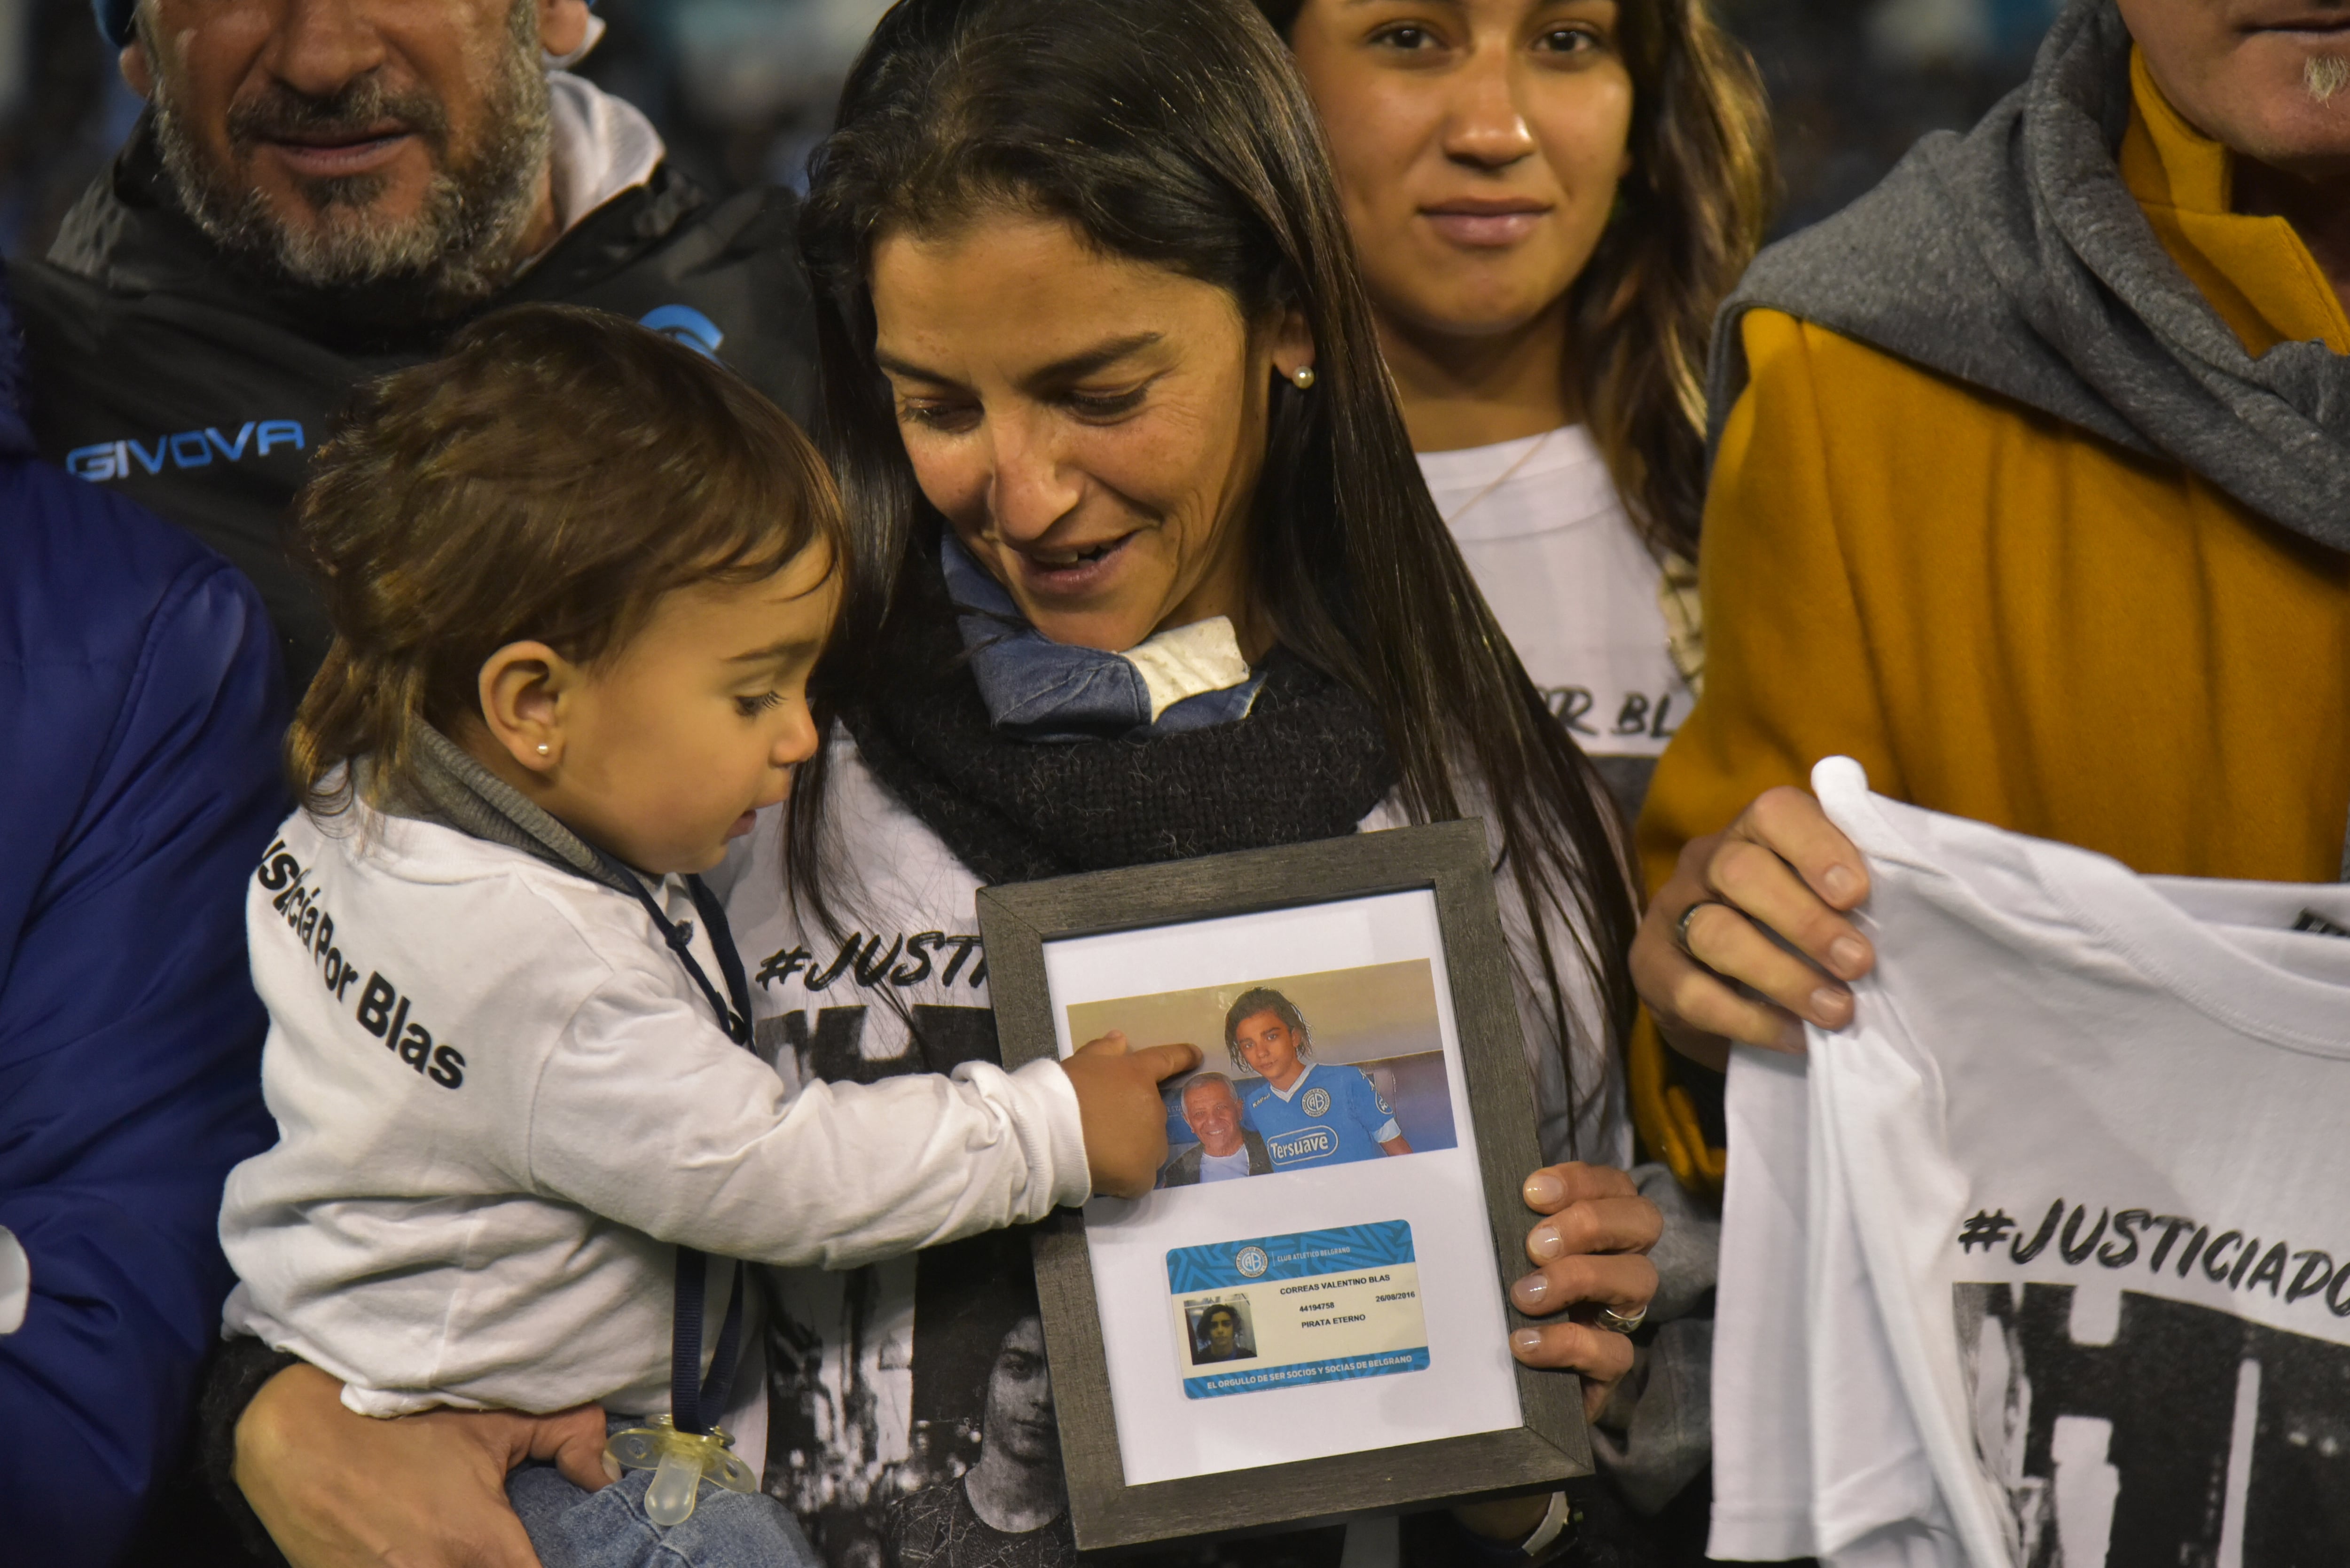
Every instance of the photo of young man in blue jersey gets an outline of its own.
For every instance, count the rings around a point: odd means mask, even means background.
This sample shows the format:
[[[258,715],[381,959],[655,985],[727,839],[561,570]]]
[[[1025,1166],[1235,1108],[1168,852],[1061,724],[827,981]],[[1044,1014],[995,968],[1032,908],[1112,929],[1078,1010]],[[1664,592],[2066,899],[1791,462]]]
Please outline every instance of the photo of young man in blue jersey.
[[[1438,976],[1425,957],[1317,971],[1244,971],[1219,982],[1070,1004],[1066,1014],[1072,1040],[1096,1039],[1116,1030],[1136,1043],[1193,1042],[1210,1050],[1220,1033],[1226,1045],[1230,1071],[1197,1071],[1162,1085],[1170,1152],[1157,1186],[1171,1201],[1224,1203],[1240,1189],[1224,1184],[1238,1179],[1263,1179],[1385,1158],[1456,1149],[1459,1146]]]
[[[1311,1033],[1298,1008],[1279,991],[1261,986],[1245,991],[1229,1008],[1224,1024],[1228,1051],[1235,1067],[1255,1074],[1263,1082],[1245,1093],[1244,1106],[1248,1122],[1261,1137],[1276,1172],[1412,1153],[1389,1106],[1358,1067],[1312,1061]]]

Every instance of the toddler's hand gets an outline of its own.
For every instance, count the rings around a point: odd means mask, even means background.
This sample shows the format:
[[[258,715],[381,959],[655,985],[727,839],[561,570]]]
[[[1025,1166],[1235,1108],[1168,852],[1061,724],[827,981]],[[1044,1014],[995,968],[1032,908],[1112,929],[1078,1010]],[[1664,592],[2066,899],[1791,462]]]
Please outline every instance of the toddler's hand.
[[[1159,1168],[1167,1158],[1166,1109],[1157,1086],[1162,1079],[1199,1065],[1201,1053],[1191,1044],[1166,1044],[1130,1050],[1123,1032],[1116,1031],[1086,1044],[1062,1064],[1077,1096],[1093,1188],[1097,1194],[1134,1199],[1151,1189]]]

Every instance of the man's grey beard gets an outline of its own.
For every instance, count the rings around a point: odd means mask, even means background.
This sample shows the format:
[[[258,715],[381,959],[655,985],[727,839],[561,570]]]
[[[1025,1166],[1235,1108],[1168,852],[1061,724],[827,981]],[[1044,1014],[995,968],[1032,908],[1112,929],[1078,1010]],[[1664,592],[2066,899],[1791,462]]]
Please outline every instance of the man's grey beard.
[[[2326,104],[2346,87],[2350,87],[2350,60],[2334,55],[2313,55],[2306,61],[2304,67],[2304,87],[2311,98],[2320,105]]]
[[[208,160],[182,119],[162,74],[154,92],[153,132],[161,160],[184,211],[215,244],[278,283],[345,296],[381,290],[395,311],[451,315],[493,294],[511,277],[536,209],[553,141],[550,92],[539,57],[535,0],[517,0],[511,43],[479,121],[489,129],[481,145],[453,158],[443,106],[423,92],[390,93],[374,76],[359,78],[330,96],[310,99],[278,85],[267,97],[234,107],[227,124],[231,147],[244,154],[265,134],[282,130],[363,130],[390,117],[406,124],[428,147],[435,167],[419,210],[405,220],[390,221],[371,210],[390,182],[380,172],[296,182],[311,214],[308,223],[288,221],[255,188]]]

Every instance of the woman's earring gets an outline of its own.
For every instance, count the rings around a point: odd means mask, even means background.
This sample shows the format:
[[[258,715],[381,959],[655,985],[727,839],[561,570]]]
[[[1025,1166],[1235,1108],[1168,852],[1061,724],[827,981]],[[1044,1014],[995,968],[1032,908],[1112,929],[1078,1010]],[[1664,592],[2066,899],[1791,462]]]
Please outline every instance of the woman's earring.
[[[1315,372],[1310,365],[1302,365],[1291,373],[1290,379],[1297,389],[1302,391],[1310,389],[1315,383]]]
[[[542,742],[536,745],[536,749],[537,753],[542,756],[546,756],[550,754],[550,747],[547,743]]]

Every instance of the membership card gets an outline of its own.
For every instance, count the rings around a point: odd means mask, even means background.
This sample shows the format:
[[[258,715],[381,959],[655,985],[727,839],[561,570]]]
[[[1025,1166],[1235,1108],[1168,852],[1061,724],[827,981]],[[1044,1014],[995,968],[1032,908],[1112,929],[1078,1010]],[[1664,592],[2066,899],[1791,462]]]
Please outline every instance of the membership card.
[[[1175,1249],[1165,1256],[1185,1395],[1203,1398],[1307,1384],[1414,1372],[1429,1367],[1430,1356],[1410,1226],[1399,1220]]]

